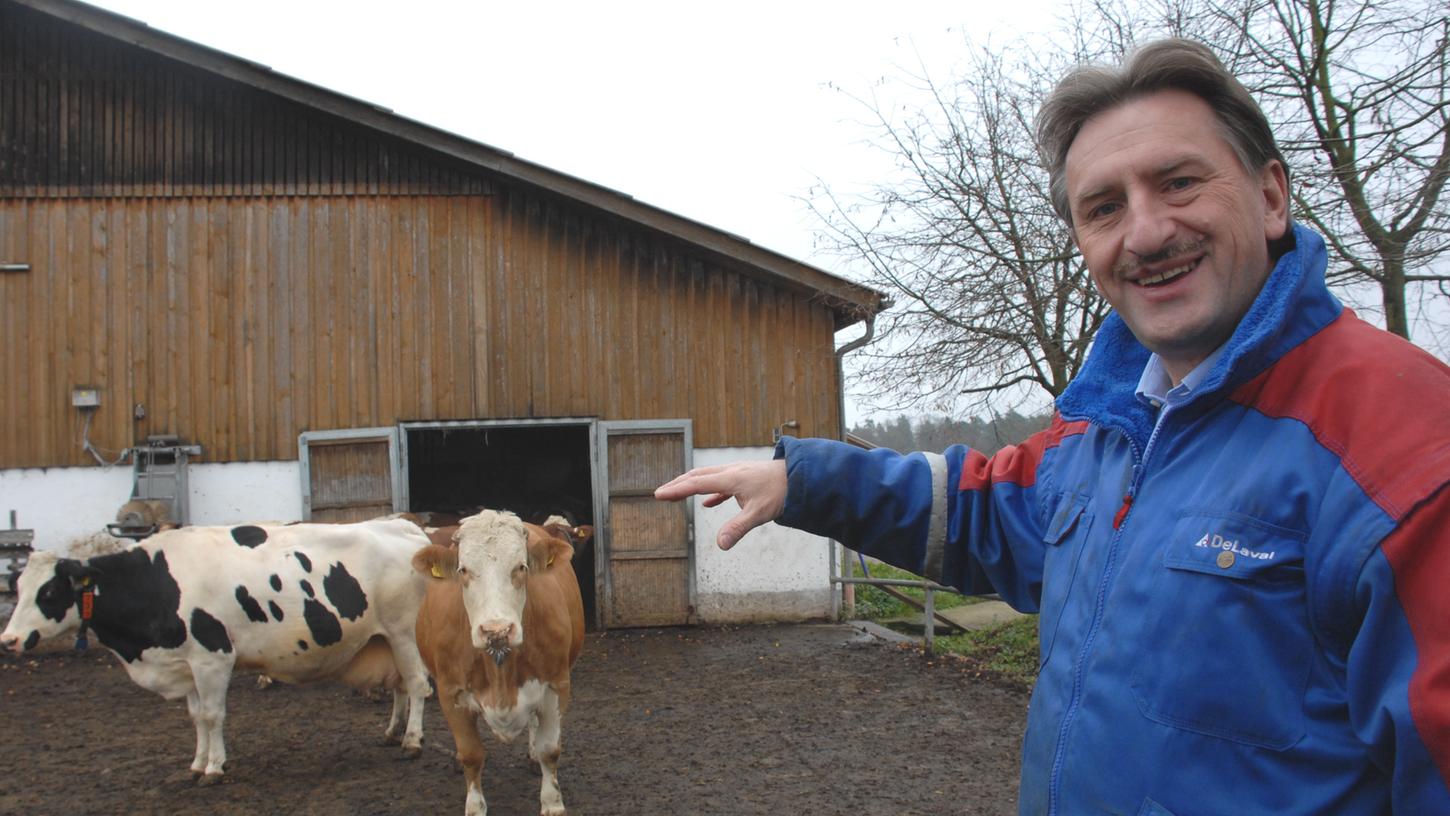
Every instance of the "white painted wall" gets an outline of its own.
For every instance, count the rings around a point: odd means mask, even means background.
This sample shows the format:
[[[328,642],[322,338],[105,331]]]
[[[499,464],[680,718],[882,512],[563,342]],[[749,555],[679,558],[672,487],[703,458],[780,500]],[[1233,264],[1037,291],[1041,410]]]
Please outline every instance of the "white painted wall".
[[[0,527],[9,527],[9,510],[17,512],[17,526],[35,530],[34,548],[61,551],[71,538],[101,530],[114,519],[118,508],[129,498],[132,485],[132,470],[129,464],[122,466],[0,470]],[[295,461],[215,464],[191,463],[189,469],[191,524],[228,524],[241,521],[298,521],[302,513],[299,463]]]
[[[769,523],[750,532],[728,552],[720,550],[714,542],[720,527],[739,510],[733,499],[715,508],[705,508],[701,497],[694,498],[695,526],[697,611],[702,621],[712,623],[820,619],[832,615],[830,574],[832,546],[828,539]],[[770,459],[774,453],[771,447],[695,449],[693,466],[709,466],[749,459]]]
[[[733,500],[710,510],[696,497],[695,510],[697,612],[702,622],[713,623],[824,619],[832,615],[831,544],[827,539],[769,523],[753,531],[727,553],[713,543],[721,525],[739,509]],[[8,510],[16,510],[18,526],[35,530],[35,549],[61,551],[71,538],[102,530],[130,495],[132,472],[128,466],[0,470],[0,527],[8,527]],[[189,468],[191,523],[203,526],[249,521],[292,522],[302,518],[299,462],[298,461],[213,464],[193,462]],[[743,459],[768,459],[774,453],[771,447],[695,449],[694,466],[722,464]]]

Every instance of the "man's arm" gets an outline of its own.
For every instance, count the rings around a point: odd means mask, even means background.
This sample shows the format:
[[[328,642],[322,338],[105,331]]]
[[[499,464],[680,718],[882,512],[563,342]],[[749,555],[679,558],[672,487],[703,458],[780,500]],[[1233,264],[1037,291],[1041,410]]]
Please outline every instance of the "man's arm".
[[[1021,445],[1009,447],[990,459],[960,445],[941,453],[900,454],[886,449],[865,450],[830,440],[784,438],[778,447],[775,462],[744,462],[693,470],[658,488],[655,497],[668,501],[702,494],[710,508],[734,496],[742,510],[722,527],[717,543],[727,550],[752,528],[769,520],[842,541],[846,546],[968,593],[997,592],[1019,609],[1034,611],[1039,601],[1043,552],[1042,514],[1035,496],[1036,470],[1044,451],[1077,430],[1060,422]]]
[[[1363,615],[1349,651],[1347,674],[1351,720],[1382,770],[1392,777],[1394,813],[1450,813],[1450,591],[1450,486],[1444,486],[1408,513],[1365,563],[1355,590]]]

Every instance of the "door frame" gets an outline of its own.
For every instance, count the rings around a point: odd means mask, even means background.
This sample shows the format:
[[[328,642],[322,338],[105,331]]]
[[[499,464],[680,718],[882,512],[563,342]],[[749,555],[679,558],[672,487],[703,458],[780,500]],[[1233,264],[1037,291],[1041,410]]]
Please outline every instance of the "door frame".
[[[313,503],[310,478],[311,468],[310,443],[317,442],[362,441],[372,439],[387,439],[389,454],[389,463],[393,512],[400,512],[407,508],[409,502],[405,463],[398,425],[382,427],[302,431],[298,437],[298,451],[302,505],[302,521],[312,521]]]
[[[590,473],[591,497],[596,529],[594,540],[595,552],[595,593],[594,628],[601,631],[604,627],[602,594],[605,577],[605,567],[598,520],[601,513],[601,500],[598,489],[600,467],[598,459],[598,420],[591,417],[560,417],[556,418],[515,418],[400,422],[402,474],[405,482],[408,469],[407,432],[414,430],[485,429],[505,430],[541,427],[588,426],[588,454]]]
[[[679,433],[683,435],[683,455],[682,472],[690,470],[693,460],[692,419],[659,419],[655,420],[602,420],[598,421],[596,452],[599,467],[595,470],[596,536],[597,548],[596,571],[601,573],[596,608],[598,629],[608,629],[606,611],[614,608],[612,579],[609,568],[612,550],[612,521],[609,508],[609,486],[608,441],[612,433],[619,432],[624,435]],[[696,556],[694,514],[694,500],[682,500],[685,516],[686,540],[687,605],[690,612],[688,617],[694,618],[698,609],[696,583]]]

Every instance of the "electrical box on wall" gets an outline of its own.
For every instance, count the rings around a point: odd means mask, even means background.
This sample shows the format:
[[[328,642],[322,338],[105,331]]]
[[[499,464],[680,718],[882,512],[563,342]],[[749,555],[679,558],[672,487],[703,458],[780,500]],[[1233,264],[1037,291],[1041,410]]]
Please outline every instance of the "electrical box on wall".
[[[99,389],[91,386],[77,386],[72,389],[72,403],[74,407],[81,408],[96,408],[100,405],[99,398]]]

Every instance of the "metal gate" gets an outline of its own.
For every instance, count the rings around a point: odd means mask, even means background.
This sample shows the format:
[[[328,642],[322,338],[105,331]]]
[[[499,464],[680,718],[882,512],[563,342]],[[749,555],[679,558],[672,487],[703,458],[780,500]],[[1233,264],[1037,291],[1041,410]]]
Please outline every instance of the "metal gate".
[[[677,625],[695,622],[695,567],[692,501],[660,502],[653,498],[654,488],[690,467],[692,443],[690,420],[659,420],[655,421],[600,421],[596,439],[599,446],[596,496],[602,498],[600,550],[604,567],[604,624],[609,627]]]
[[[365,520],[404,510],[408,507],[406,482],[402,477],[398,429],[394,427],[304,432],[298,436],[304,520],[318,522],[348,522]]]

